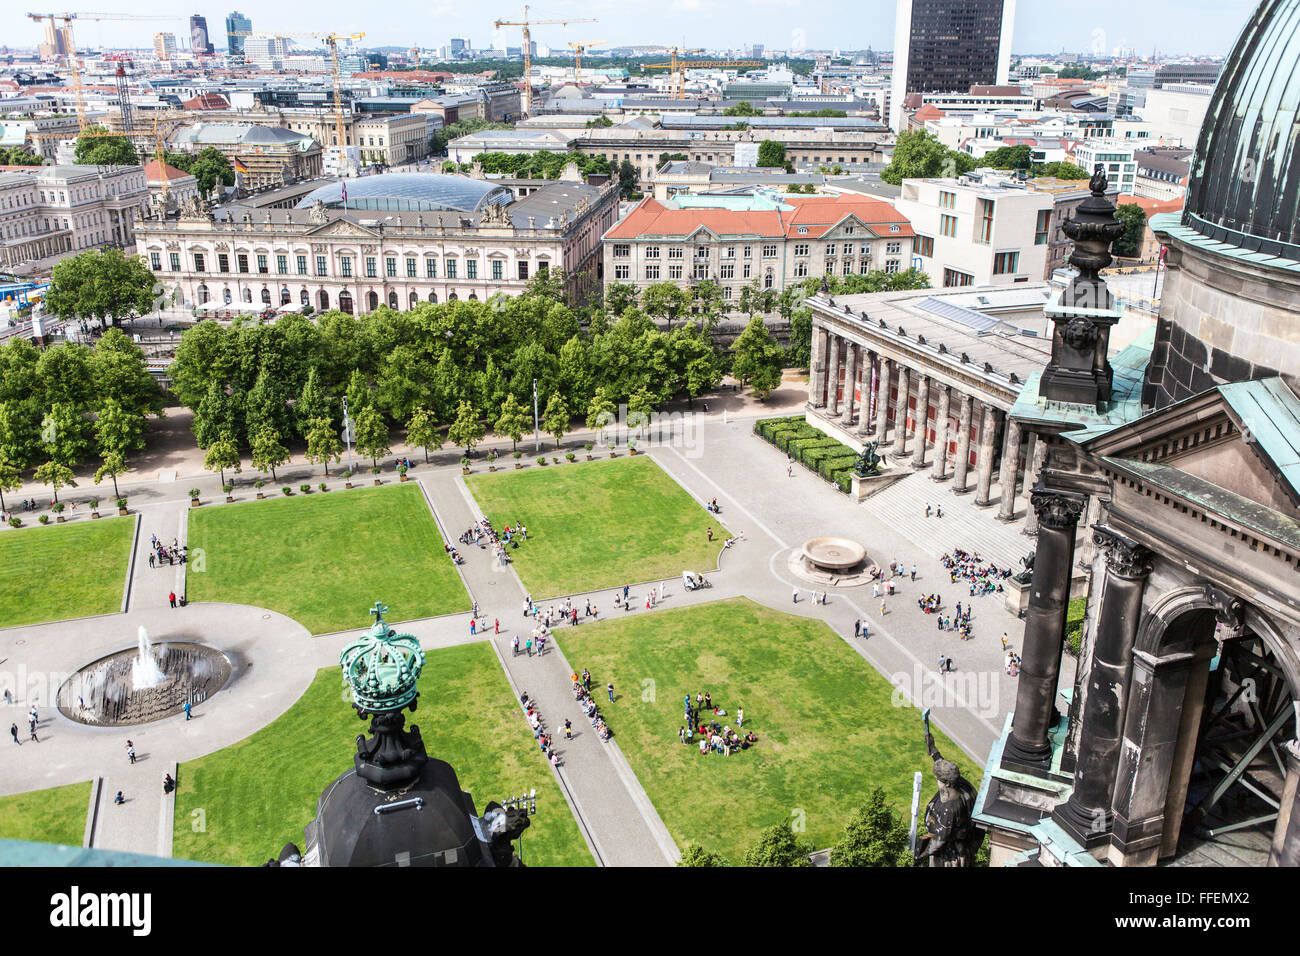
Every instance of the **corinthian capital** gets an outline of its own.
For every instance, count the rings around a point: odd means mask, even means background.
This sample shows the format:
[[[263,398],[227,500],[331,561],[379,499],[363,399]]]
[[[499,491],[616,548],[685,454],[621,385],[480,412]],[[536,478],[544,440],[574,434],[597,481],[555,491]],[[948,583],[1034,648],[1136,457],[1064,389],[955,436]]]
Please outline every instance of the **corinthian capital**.
[[[1072,530],[1076,525],[1083,511],[1085,499],[1081,496],[1048,490],[1039,480],[1031,495],[1031,503],[1037,515],[1040,526],[1056,530]]]
[[[1094,530],[1093,540],[1097,547],[1105,553],[1108,570],[1118,576],[1126,578],[1140,578],[1149,575],[1152,569],[1152,552],[1140,544],[1108,528],[1099,527]]]

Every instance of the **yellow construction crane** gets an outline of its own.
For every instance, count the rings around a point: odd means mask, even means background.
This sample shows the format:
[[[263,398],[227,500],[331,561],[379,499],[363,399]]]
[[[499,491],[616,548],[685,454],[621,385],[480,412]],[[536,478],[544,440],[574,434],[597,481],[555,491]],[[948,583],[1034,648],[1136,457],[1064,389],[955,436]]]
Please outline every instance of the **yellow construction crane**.
[[[671,61],[667,63],[642,64],[642,69],[657,69],[670,70],[672,75],[673,99],[684,99],[684,69],[750,69],[768,66],[765,61],[751,60],[688,60],[680,59],[681,56],[705,52],[697,49],[689,50],[680,50],[674,46],[671,50]]]
[[[364,33],[348,35],[333,33],[309,32],[263,32],[235,31],[229,35],[234,36],[269,38],[280,38],[307,37],[324,41],[330,50],[337,146],[341,149],[345,146],[346,141],[344,115],[342,107],[341,84],[337,44],[341,40],[359,40],[364,38]]]
[[[171,16],[137,15],[127,14],[73,12],[58,13],[27,13],[27,17],[35,21],[48,20],[53,32],[57,33],[59,28],[55,25],[55,21],[64,21],[63,34],[67,48],[66,56],[73,83],[73,90],[79,129],[84,130],[89,124],[86,114],[83,87],[76,49],[72,20],[76,19],[93,20],[134,20],[175,21],[182,18]]]
[[[566,45],[574,50],[576,55],[576,63],[574,77],[576,83],[579,81],[582,64],[582,58],[584,51],[609,41],[603,39],[581,43],[575,43],[571,42]]]
[[[566,26],[571,23],[593,23],[598,21],[593,18],[581,18],[534,20],[529,20],[528,15],[529,6],[525,4],[523,21],[496,20],[494,26],[498,30],[504,26],[518,26],[523,28],[524,81],[522,113],[526,119],[530,114],[532,96],[531,85],[531,45],[530,28],[539,25],[557,25]]]

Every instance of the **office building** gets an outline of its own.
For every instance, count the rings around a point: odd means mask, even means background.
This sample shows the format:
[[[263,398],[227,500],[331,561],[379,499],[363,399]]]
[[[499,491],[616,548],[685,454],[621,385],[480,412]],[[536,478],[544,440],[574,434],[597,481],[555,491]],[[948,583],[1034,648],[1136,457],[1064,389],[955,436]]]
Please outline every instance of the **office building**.
[[[245,36],[241,35],[252,31],[252,20],[237,11],[233,11],[226,17],[226,30],[228,54],[233,57],[244,55]]]
[[[159,60],[170,61],[174,59],[178,49],[174,34],[161,32],[153,34],[153,45],[155,54]]]
[[[211,54],[215,51],[209,39],[208,29],[205,16],[195,14],[191,16],[189,20],[192,53],[196,55]]]

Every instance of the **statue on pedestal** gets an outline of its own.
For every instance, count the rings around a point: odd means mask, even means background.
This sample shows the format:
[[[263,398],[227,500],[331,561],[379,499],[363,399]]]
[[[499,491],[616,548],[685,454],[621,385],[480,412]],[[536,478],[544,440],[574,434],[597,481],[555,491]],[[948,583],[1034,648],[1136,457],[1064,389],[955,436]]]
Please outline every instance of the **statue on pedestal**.
[[[882,460],[876,452],[877,443],[869,441],[853,466],[853,473],[861,478],[870,477],[880,474],[880,465]]]
[[[957,764],[943,758],[936,746],[929,723],[930,710],[923,711],[927,752],[933,761],[934,773],[940,787],[925,808],[924,821],[927,833],[916,854],[916,861],[927,860],[930,867],[969,867],[974,865],[975,854],[984,837],[973,822],[973,810],[977,795],[974,786],[962,776]]]
[[[1031,583],[1033,570],[1036,556],[1036,551],[1030,551],[1026,556],[1020,559],[1020,562],[1023,566],[1024,570],[1016,574],[1013,579],[1017,583],[1021,585],[1027,585]]]

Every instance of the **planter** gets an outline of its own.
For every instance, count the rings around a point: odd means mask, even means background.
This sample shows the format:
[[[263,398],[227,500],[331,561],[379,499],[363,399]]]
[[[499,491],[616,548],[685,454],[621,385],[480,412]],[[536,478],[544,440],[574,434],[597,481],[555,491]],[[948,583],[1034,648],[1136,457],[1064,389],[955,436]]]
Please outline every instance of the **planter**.
[[[489,465],[489,471],[491,472],[495,472],[497,466],[493,465]]]
[[[463,467],[462,470],[462,475],[468,475],[471,473],[469,468],[467,467]]]
[[[125,516],[129,513],[125,507],[119,507],[118,512],[119,516]]]
[[[614,458],[618,457],[616,452],[611,450],[609,453],[609,458]]]
[[[345,489],[352,489],[353,485],[351,481],[347,481],[346,483],[345,481]]]
[[[64,523],[66,519],[62,514],[56,516],[56,523]]]
[[[399,476],[399,481],[401,482],[405,482],[409,480],[407,475],[403,474]]]
[[[260,491],[259,490],[256,494],[257,500],[263,500],[264,498],[264,493]]]
[[[94,519],[99,519],[100,515],[97,511],[93,511],[91,514],[91,518]]]
[[[586,461],[590,461],[594,460],[594,456],[589,453],[584,457],[586,457]]]
[[[629,454],[633,456],[639,454],[638,450],[634,448],[630,448],[629,450]]]
[[[382,484],[382,480],[378,478],[375,478],[373,482],[374,486],[378,486]]]
[[[523,467],[522,463],[516,462],[513,467],[517,470],[522,468]]]
[[[199,499],[191,499],[190,507],[199,507],[200,503]]]
[[[232,495],[227,495],[225,498],[226,503],[233,503],[234,499]]]

